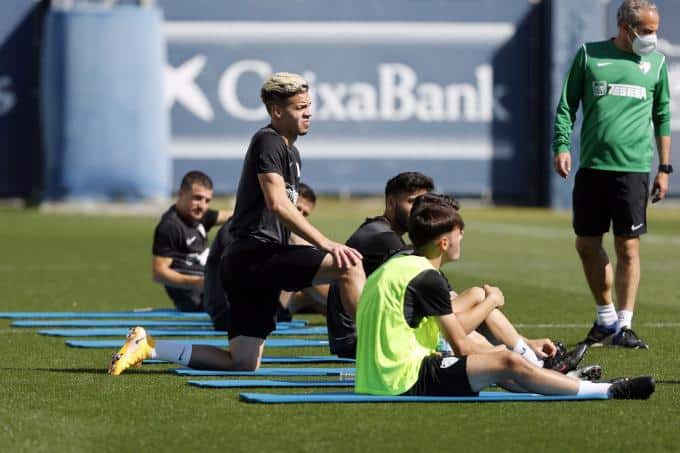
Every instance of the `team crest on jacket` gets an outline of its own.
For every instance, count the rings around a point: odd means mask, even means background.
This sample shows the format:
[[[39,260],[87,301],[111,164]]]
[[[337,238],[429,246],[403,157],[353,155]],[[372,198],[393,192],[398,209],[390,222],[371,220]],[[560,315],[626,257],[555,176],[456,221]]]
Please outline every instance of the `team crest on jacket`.
[[[639,67],[640,69],[643,74],[647,74],[651,68],[651,63],[647,61],[641,61],[639,65]]]

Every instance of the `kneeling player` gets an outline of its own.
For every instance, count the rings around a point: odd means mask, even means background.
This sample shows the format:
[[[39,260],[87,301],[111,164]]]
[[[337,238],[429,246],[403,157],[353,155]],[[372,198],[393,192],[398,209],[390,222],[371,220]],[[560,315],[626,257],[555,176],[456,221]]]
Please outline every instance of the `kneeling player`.
[[[448,395],[457,396],[474,395],[486,387],[495,384],[511,391],[538,393],[548,395],[606,394],[614,398],[646,399],[654,392],[654,379],[648,376],[631,379],[619,379],[612,383],[585,381],[531,365],[518,354],[502,349],[491,351],[471,341],[454,313],[446,279],[439,270],[442,265],[459,259],[464,223],[451,199],[443,195],[425,194],[416,199],[409,219],[408,232],[415,249],[415,254],[394,257],[376,270],[367,280],[360,298],[357,313],[357,330],[358,336],[355,392],[362,393],[392,395]],[[434,352],[440,331],[454,348],[455,356],[443,356]]]

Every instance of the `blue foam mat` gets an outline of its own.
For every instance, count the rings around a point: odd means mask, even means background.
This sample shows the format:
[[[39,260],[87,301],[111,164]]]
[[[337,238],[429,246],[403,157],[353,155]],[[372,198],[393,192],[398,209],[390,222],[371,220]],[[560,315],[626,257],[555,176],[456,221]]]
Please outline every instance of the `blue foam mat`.
[[[139,310],[120,311],[108,312],[0,312],[0,318],[19,319],[27,318],[50,319],[85,318],[114,318],[123,317],[152,318],[154,317],[198,319],[209,319],[208,314],[203,312],[181,312],[169,309],[141,309]]]
[[[261,364],[302,364],[325,363],[355,363],[355,359],[346,358],[342,358],[330,355],[328,356],[279,356],[261,357]],[[169,362],[164,360],[150,359],[143,362],[145,365],[150,364],[168,364]]]
[[[304,347],[328,347],[328,340],[301,339],[268,339],[265,344],[266,348]],[[122,347],[124,343],[124,339],[118,340],[66,340],[65,345],[72,347],[87,348],[116,349]],[[197,344],[221,347],[228,347],[228,339],[193,338],[177,340],[177,342],[187,344]]]
[[[527,393],[493,392],[484,391],[475,397],[436,397],[414,396],[383,396],[356,394],[351,392],[318,393],[306,394],[280,394],[258,393],[241,393],[240,398],[244,401],[258,403],[274,404],[293,403],[412,403],[416,402],[423,403],[464,402],[470,403],[487,402],[538,402],[561,401],[598,400],[608,399],[607,395],[549,396]]]
[[[12,327],[38,327],[61,328],[71,327],[88,328],[104,328],[127,327],[143,326],[148,327],[206,328],[208,330],[213,330],[213,325],[211,321],[207,320],[152,320],[140,318],[130,318],[126,319],[82,319],[70,320],[66,319],[48,320],[16,320],[11,323]],[[308,322],[304,320],[277,323],[277,330],[300,328],[305,328]]]
[[[336,367],[326,368],[320,368],[307,367],[303,368],[261,368],[256,371],[229,371],[207,370],[197,370],[189,368],[181,368],[168,370],[171,372],[184,376],[346,376],[353,379],[355,368],[349,368]]]
[[[195,320],[186,320],[182,321],[174,320],[152,320],[140,318],[135,319],[103,320],[99,319],[81,320],[36,320],[32,319],[26,320],[16,320],[11,323],[12,327],[37,327],[60,328],[76,327],[80,328],[91,327],[101,328],[130,327],[140,326],[141,325],[151,327],[172,327],[213,329],[213,325],[211,321]]]
[[[111,336],[124,336],[128,333],[128,329],[124,328],[101,328],[97,329],[51,329],[37,331],[42,335],[64,337],[88,337]],[[197,329],[193,330],[183,329],[157,329],[151,328],[146,329],[147,333],[153,336],[208,336],[212,337],[216,336],[223,337],[227,337],[227,332],[204,329],[203,330]],[[304,328],[290,328],[278,329],[272,332],[272,335],[285,336],[292,336],[327,335],[327,329],[324,325],[320,327]]]
[[[275,380],[241,380],[231,379],[229,380],[188,380],[187,383],[194,386],[209,388],[301,388],[339,387],[354,387],[354,380],[332,381],[297,381]]]

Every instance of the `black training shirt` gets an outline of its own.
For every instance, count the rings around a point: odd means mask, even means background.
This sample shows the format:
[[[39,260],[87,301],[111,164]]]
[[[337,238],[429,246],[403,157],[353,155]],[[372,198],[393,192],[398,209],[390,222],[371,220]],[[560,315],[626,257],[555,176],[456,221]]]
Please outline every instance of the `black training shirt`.
[[[195,223],[187,221],[178,214],[175,204],[162,215],[160,222],[155,228],[152,252],[154,256],[174,258],[170,267],[179,272],[187,274],[202,275],[204,271],[205,259],[207,255],[206,251],[208,242],[207,233],[216,223],[218,218],[218,211],[209,209],[201,220]]]
[[[448,281],[442,273],[434,269],[430,269],[422,272],[412,279],[407,286],[404,298],[404,317],[410,327],[416,328],[424,317],[431,316],[441,316],[453,313],[450,297],[450,286]]]
[[[295,146],[287,147],[281,135],[269,125],[259,130],[253,137],[245,157],[236,197],[236,202],[234,213],[229,231],[233,238],[233,243],[229,250],[244,249],[251,247],[258,242],[268,242],[282,244],[287,244],[290,232],[279,220],[275,214],[267,208],[263,193],[257,175],[267,173],[276,173],[282,176],[285,182],[288,196],[291,202],[295,204],[297,200],[301,164],[299,152]]]

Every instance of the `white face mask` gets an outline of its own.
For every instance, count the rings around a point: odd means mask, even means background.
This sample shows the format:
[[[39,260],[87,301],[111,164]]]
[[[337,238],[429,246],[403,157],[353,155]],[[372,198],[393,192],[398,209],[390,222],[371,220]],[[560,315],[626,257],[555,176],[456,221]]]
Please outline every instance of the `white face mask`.
[[[635,38],[632,43],[632,49],[634,53],[640,56],[645,56],[651,53],[656,49],[657,45],[657,37],[656,33],[641,36],[637,34],[638,33],[632,30],[635,35]]]

